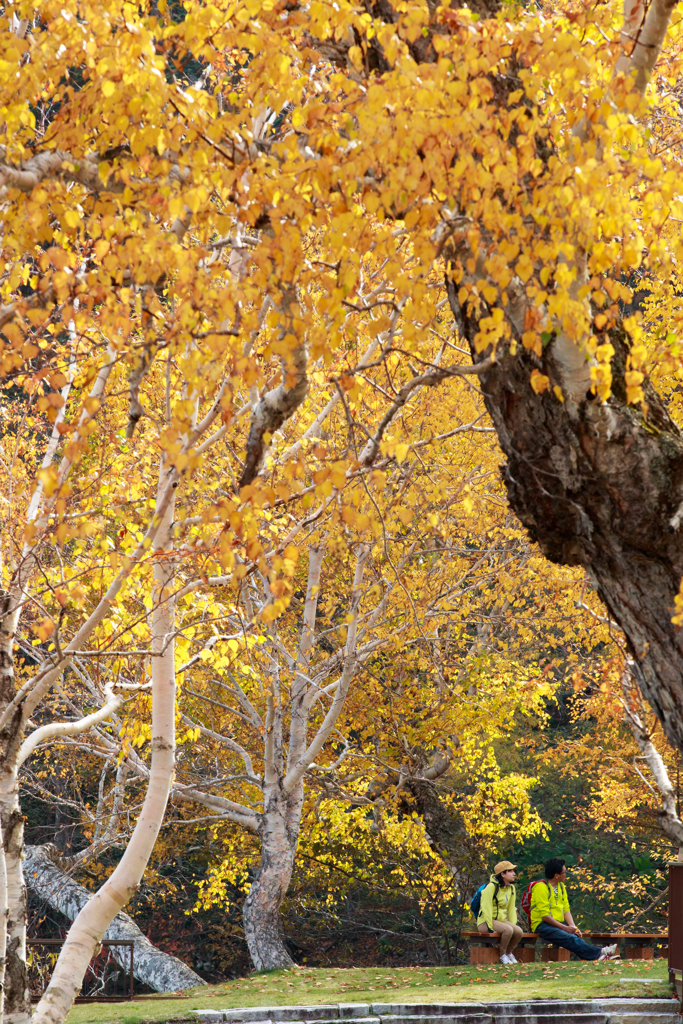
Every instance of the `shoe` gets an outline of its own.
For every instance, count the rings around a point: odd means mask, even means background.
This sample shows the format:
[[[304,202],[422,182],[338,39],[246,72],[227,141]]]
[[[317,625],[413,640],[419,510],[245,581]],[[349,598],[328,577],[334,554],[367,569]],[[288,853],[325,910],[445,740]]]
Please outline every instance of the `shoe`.
[[[518,964],[519,962],[514,955],[515,954],[509,953],[511,954],[507,954],[508,960],[509,963],[514,964]]]
[[[507,965],[511,964],[513,962],[511,959],[510,955],[506,954],[502,954],[499,959],[500,959],[500,963]]]
[[[617,944],[615,943],[608,946],[602,947],[600,955],[598,958],[599,961],[610,959],[612,959],[617,951]]]

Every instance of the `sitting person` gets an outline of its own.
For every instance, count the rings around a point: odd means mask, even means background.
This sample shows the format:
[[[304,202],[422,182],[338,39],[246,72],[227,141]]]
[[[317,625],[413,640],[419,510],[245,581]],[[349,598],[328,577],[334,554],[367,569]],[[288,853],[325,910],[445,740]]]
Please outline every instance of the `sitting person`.
[[[484,933],[493,931],[499,934],[500,962],[504,964],[514,964],[519,963],[512,953],[516,947],[523,933],[522,928],[517,925],[516,894],[514,883],[516,876],[516,866],[508,861],[503,861],[495,865],[489,882],[481,893],[480,909],[477,920],[478,931]]]
[[[570,911],[565,882],[567,871],[564,859],[552,858],[545,865],[545,881],[536,883],[531,891],[530,912],[531,929],[542,937],[546,942],[568,949],[584,960],[603,960],[613,958],[617,948],[616,944],[600,947],[589,944],[582,939],[580,929],[575,925]]]

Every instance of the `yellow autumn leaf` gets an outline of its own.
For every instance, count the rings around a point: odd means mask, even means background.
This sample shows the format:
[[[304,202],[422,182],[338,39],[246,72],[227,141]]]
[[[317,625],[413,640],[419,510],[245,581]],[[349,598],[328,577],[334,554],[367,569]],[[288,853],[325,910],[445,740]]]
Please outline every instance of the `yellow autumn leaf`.
[[[531,372],[530,383],[532,388],[536,394],[541,394],[548,388],[550,383],[549,378],[536,369]]]

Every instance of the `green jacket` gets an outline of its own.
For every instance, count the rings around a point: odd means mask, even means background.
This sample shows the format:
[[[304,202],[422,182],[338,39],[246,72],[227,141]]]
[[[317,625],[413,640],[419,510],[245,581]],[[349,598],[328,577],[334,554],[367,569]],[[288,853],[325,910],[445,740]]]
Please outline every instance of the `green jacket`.
[[[512,924],[517,924],[516,899],[516,890],[514,885],[506,886],[500,886],[495,875],[491,874],[489,882],[481,894],[480,910],[477,920],[477,925],[485,923],[491,931],[493,919],[508,921]],[[497,894],[494,899],[495,887],[499,886]]]
[[[570,911],[566,888],[560,881],[556,894],[549,882],[543,880],[536,884],[531,891],[530,916],[531,930],[535,931],[546,916],[550,916],[558,922],[563,923],[565,915]]]

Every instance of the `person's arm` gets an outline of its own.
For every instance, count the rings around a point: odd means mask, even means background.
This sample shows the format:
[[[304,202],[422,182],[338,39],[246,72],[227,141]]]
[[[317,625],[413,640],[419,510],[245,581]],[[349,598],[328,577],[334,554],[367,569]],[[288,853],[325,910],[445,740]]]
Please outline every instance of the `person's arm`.
[[[567,911],[564,916],[564,921],[567,926],[567,930],[576,935],[580,937],[582,933],[580,929],[575,925],[571,912]]]
[[[508,919],[510,923],[514,925],[517,924],[516,895],[516,889],[514,885],[508,906]]]
[[[554,927],[572,934],[576,934],[580,935],[579,929],[573,923],[570,912],[565,915],[565,921],[569,921],[570,923],[564,923],[557,920],[549,914],[543,918],[543,922]]]
[[[480,910],[478,918],[478,923],[485,922],[488,928],[492,931],[493,911],[493,901],[494,885],[489,882],[481,893]]]
[[[564,920],[570,931],[574,934],[581,936],[581,931],[575,924],[569,907],[568,898],[565,885],[562,885],[562,904],[564,912]]]

